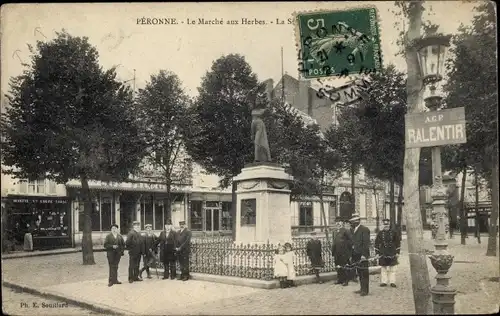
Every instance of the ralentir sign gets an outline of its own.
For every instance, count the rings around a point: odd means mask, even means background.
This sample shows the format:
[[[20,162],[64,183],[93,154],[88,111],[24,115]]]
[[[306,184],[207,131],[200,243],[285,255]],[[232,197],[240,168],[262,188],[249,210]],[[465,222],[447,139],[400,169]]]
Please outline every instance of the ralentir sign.
[[[405,117],[405,148],[431,147],[454,144],[466,143],[465,116],[465,108],[462,107],[424,113],[407,114]]]

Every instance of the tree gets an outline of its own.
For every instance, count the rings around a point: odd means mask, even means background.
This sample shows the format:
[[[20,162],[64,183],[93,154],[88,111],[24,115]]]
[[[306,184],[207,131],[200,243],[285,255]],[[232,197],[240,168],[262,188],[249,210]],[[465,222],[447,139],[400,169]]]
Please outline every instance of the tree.
[[[332,183],[327,180],[332,179],[332,175],[338,174],[340,163],[338,155],[334,148],[328,144],[318,125],[310,119],[299,114],[299,111],[294,111],[290,106],[283,103],[282,100],[275,99],[270,104],[271,111],[272,115],[267,118],[267,125],[270,126],[269,134],[274,136],[271,140],[270,144],[273,149],[272,155],[277,162],[288,167],[287,172],[294,176],[291,191],[291,197],[296,198],[316,196],[319,197],[322,220],[326,226],[326,216],[324,208],[324,192]],[[330,241],[328,234],[328,229],[325,229],[327,240]]]
[[[353,206],[353,213],[355,209],[355,176],[359,171],[365,160],[365,155],[367,151],[367,139],[363,133],[360,119],[358,118],[356,108],[345,108],[340,113],[338,117],[339,124],[334,124],[326,131],[325,136],[330,148],[334,148],[338,158],[340,171],[348,171],[351,176],[352,208]]]
[[[475,8],[476,12],[470,27],[461,26],[458,33],[453,39],[455,46],[451,51],[453,58],[446,63],[449,74],[449,79],[443,88],[446,93],[446,107],[464,106],[466,114],[467,143],[460,145],[464,157],[461,159],[467,161],[468,165],[477,169],[479,175],[490,180],[490,187],[498,185],[498,176],[494,170],[498,170],[498,161],[497,157],[498,147],[497,133],[498,113],[497,70],[491,66],[497,63],[496,57],[497,51],[495,30],[496,26],[496,14],[494,5],[489,2],[482,2]],[[487,255],[496,255],[496,237],[497,231],[496,222],[498,218],[498,199],[492,199],[492,207]],[[481,74],[480,80],[476,77],[470,75],[471,69]]]
[[[431,299],[429,274],[427,264],[427,258],[423,243],[423,230],[422,219],[419,202],[419,174],[420,148],[405,148],[403,177],[404,189],[404,212],[406,216],[406,224],[408,247],[413,293],[416,311],[416,314],[432,314],[432,303]],[[419,77],[419,66],[418,62],[417,51],[412,43],[421,36],[423,25],[422,20],[423,6],[422,2],[413,1],[409,2],[396,1],[396,5],[400,8],[404,18],[409,20],[408,28],[404,33],[402,39],[402,48],[405,53],[405,57],[408,75],[406,84],[407,92],[407,113],[417,113],[422,112],[423,90],[423,84]]]
[[[171,195],[172,185],[184,182],[191,170],[190,160],[185,157],[183,150],[183,132],[190,123],[187,110],[189,99],[182,89],[180,80],[175,74],[161,69],[158,74],[151,76],[144,89],[139,90],[137,97],[138,118],[144,130],[147,146],[146,155],[144,162],[152,166],[154,170],[161,170],[160,177],[166,184],[165,214],[171,214]]]
[[[37,41],[36,50],[29,46],[32,55],[31,62],[20,76],[11,79],[8,97],[10,106],[2,119],[2,128],[6,138],[3,149],[3,163],[11,168],[9,172],[19,178],[37,179],[41,177],[52,179],[60,183],[65,183],[70,179],[77,179],[81,180],[84,205],[84,225],[82,242],[83,264],[94,264],[91,231],[91,195],[88,180],[118,181],[126,179],[137,167],[142,158],[144,144],[139,136],[140,131],[134,120],[132,92],[121,83],[115,80],[116,74],[113,68],[105,71],[98,65],[98,53],[85,37],[74,37],[62,30],[55,39],[49,42]]]
[[[210,71],[206,73],[198,90],[199,94],[189,112],[192,122],[185,132],[185,142],[187,151],[194,160],[209,172],[216,174],[222,178],[221,186],[227,187],[232,182],[232,178],[239,174],[244,165],[252,161],[253,147],[250,130],[251,120],[250,94],[256,93],[259,87],[257,79],[250,66],[241,55],[230,54],[214,61]],[[232,183],[232,204],[231,213],[234,239],[236,212],[236,184]]]
[[[406,84],[405,75],[401,72],[397,71],[394,65],[389,65],[379,73],[372,74],[370,80],[370,88],[365,97],[360,100],[357,109],[357,116],[360,121],[361,132],[366,144],[363,163],[367,174],[372,177],[389,181],[390,185],[390,218],[392,227],[396,227],[395,197],[394,186],[396,182],[401,188],[403,181],[403,166],[405,139],[404,132],[404,116],[406,112]],[[398,214],[398,227],[401,227],[401,214]]]

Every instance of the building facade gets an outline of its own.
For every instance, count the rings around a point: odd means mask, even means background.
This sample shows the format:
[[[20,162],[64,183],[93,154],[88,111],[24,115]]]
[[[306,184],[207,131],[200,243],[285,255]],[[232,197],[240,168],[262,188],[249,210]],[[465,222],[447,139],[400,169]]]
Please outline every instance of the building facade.
[[[351,192],[351,176],[346,172],[338,179],[329,179],[331,189],[324,194],[324,204],[325,216],[321,215],[321,205],[318,197],[303,198],[299,201],[291,201],[292,215],[292,222],[295,230],[312,230],[312,227],[302,227],[306,226],[325,226],[323,217],[325,217],[327,226],[332,226],[337,219],[345,220],[351,218],[353,213],[359,213],[362,223],[374,229],[377,225],[377,220],[381,220],[389,215],[384,213],[386,200],[385,185],[377,180],[367,179],[362,168],[355,178],[355,192]],[[268,91],[268,96],[271,98],[284,96],[284,102],[295,108],[300,113],[302,117],[309,116],[319,125],[322,132],[326,131],[333,124],[338,123],[334,104],[326,97],[320,98],[317,89],[311,86],[310,80],[299,80],[285,74],[275,86],[270,78],[266,82],[268,87],[274,87],[272,91]],[[352,206],[352,197],[353,193],[355,202]]]
[[[65,186],[46,179],[33,180],[21,179],[16,179],[2,172],[1,206],[2,210],[2,234],[4,245],[13,250],[18,250],[22,249],[24,234],[28,232],[32,232],[34,249],[45,249],[67,247],[73,247],[72,233],[74,229],[71,209]]]

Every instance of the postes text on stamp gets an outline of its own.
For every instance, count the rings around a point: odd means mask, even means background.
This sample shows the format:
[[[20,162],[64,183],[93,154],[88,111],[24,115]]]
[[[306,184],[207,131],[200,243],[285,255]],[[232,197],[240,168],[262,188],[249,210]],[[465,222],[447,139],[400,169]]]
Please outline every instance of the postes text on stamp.
[[[303,77],[307,79],[336,76],[362,75],[377,72],[382,68],[382,60],[380,50],[380,36],[376,8],[358,8],[339,11],[323,11],[300,13],[296,13],[296,38],[298,49],[299,71]]]

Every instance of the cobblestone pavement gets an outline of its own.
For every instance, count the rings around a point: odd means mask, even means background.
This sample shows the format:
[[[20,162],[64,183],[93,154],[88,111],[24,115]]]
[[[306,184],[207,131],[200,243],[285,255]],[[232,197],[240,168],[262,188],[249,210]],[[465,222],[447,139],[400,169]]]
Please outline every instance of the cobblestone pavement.
[[[97,315],[97,313],[69,304],[67,306],[61,307],[61,302],[44,298],[4,287],[2,289],[2,310],[4,315],[31,315],[48,314],[56,316],[61,315],[65,315],[69,316],[76,315]]]
[[[106,287],[107,269],[105,253],[95,253],[96,265],[86,266],[81,265],[81,253],[44,257],[37,257],[5,260],[2,264],[2,272],[5,280],[33,286],[56,288],[61,284],[61,289],[74,287],[77,295],[79,290],[77,282],[83,282],[80,289],[88,288],[94,296],[114,298],[118,307],[125,298],[123,292],[130,287],[136,288],[141,295],[137,296],[151,304],[150,314],[244,314],[248,315],[277,314],[415,314],[411,285],[411,277],[405,242],[403,242],[398,275],[398,289],[379,287],[379,275],[370,277],[370,296],[362,297],[353,293],[360,285],[352,283],[346,288],[331,283],[307,285],[291,289],[261,290],[244,290],[240,287],[233,287],[222,285],[211,285],[207,282],[195,281],[184,282],[174,281],[175,285],[168,285],[170,281],[148,280],[139,284],[125,284],[110,288]],[[480,245],[470,237],[466,246],[460,245],[460,238],[449,240],[450,245],[449,250],[455,257],[455,262],[450,270],[451,282],[458,292],[456,298],[456,313],[491,313],[498,310],[499,282],[488,281],[492,277],[498,277],[498,257],[486,257],[486,242]],[[128,258],[125,254],[120,265],[119,274],[122,281],[126,281]],[[436,273],[428,260],[429,274],[431,278],[431,286],[435,284],[434,277]],[[212,295],[210,299],[200,297],[220,290],[239,293],[231,293]],[[162,300],[177,300],[177,304],[160,304]],[[425,240],[426,249],[433,250],[432,241]],[[151,296],[143,295],[143,289],[152,292]],[[137,301],[138,306],[146,304]]]

